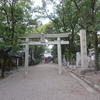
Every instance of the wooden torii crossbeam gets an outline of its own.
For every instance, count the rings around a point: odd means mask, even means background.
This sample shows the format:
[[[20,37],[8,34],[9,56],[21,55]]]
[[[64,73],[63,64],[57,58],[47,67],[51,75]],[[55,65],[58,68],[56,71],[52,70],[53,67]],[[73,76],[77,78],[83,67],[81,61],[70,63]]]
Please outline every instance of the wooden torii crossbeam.
[[[29,45],[42,45],[51,44],[55,45],[56,44],[58,48],[58,61],[59,71],[58,71],[60,75],[62,72],[62,61],[61,48],[61,44],[69,44],[69,41],[63,41],[62,39],[62,42],[60,38],[68,37],[69,34],[72,34],[70,33],[63,33],[61,34],[33,34],[22,37],[18,37],[21,39],[26,39],[25,43],[24,43],[20,45],[25,45],[26,46],[25,49],[26,47],[25,52],[25,74],[28,74],[28,59],[29,49]],[[56,39],[58,40],[54,41],[45,42],[45,38],[58,38]],[[39,38],[42,40],[38,42],[29,41],[29,39],[34,39],[35,38]]]

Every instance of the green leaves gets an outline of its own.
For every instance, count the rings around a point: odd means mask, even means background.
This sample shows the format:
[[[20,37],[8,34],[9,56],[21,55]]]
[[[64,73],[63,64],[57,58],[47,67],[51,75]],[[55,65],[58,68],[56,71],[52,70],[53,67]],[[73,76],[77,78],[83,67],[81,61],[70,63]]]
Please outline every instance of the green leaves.
[[[31,12],[30,14],[31,10],[32,12],[31,5],[32,4],[30,0],[17,0],[17,3],[16,0],[11,0],[11,2],[8,0],[4,1],[6,0],[0,0],[0,38],[2,38],[2,41],[0,41],[0,49],[6,48],[10,48],[15,51],[15,50],[17,51],[19,46],[18,45],[21,41],[18,40],[18,36],[19,38],[21,34],[25,34],[26,30],[27,27],[33,24],[31,16]]]

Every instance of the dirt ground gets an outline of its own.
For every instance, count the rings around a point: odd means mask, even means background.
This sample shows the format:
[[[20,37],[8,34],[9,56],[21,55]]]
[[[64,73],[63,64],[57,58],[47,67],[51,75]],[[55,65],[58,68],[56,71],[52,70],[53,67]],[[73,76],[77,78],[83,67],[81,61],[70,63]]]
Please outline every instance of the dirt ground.
[[[100,71],[97,71],[97,73],[93,72],[89,72],[85,74],[84,78],[93,83],[94,84],[98,85],[100,88]],[[15,72],[19,71],[14,69],[13,71],[6,71],[5,74],[5,78],[13,74],[13,73],[17,73]],[[79,76],[76,71],[72,71],[75,75]]]
[[[97,73],[93,72],[89,72],[85,74],[84,78],[89,81],[93,83],[94,84],[98,85],[100,88],[100,71],[95,72]],[[5,74],[5,78],[6,78],[15,73],[19,71],[17,70],[12,70],[14,71],[9,71],[7,72],[6,70]],[[79,77],[78,72],[74,70],[74,71],[71,72],[73,73],[77,76]],[[66,68],[64,68],[68,70],[70,69]],[[2,80],[1,78],[0,80]],[[99,92],[100,92],[100,91],[99,90]]]
[[[23,67],[24,66],[18,66],[17,70],[16,68],[14,68],[10,71],[5,71],[5,78],[4,79],[10,76],[15,73],[19,72]],[[1,75],[1,68],[0,70],[0,77]],[[0,79],[1,80],[2,80],[1,76]]]
[[[10,77],[5,79],[5,80],[0,83],[0,100],[67,100],[99,100],[100,98],[99,93],[95,92],[92,91],[92,93],[88,91],[85,89],[90,87],[86,86],[86,88],[77,80],[73,77],[71,75],[68,71],[63,70],[62,74],[59,74],[58,71],[58,66],[54,64],[39,64],[41,65],[31,66],[28,69],[29,74],[25,75],[23,71],[23,70],[15,74]]]
[[[100,88],[100,71],[97,71],[97,73],[93,72],[88,72],[85,76],[86,79],[99,86]]]
[[[89,85],[95,89],[99,92],[100,92],[100,89],[99,90],[95,88],[93,87],[95,86],[91,86],[93,85],[94,85],[94,84],[99,86],[99,89],[100,87],[100,71],[94,72],[96,71],[91,71],[93,72],[88,72],[84,75],[84,79],[85,79],[91,83],[94,83],[91,85],[91,84],[87,83]],[[72,70],[68,68],[66,69],[70,71],[80,78],[79,72],[76,70]],[[85,80],[85,82],[86,82],[86,81]]]

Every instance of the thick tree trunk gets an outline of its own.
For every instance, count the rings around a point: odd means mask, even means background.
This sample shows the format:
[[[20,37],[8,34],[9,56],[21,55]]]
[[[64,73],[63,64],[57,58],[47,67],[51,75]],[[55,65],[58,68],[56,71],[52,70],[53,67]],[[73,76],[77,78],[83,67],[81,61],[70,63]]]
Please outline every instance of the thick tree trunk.
[[[4,59],[2,60],[4,60],[2,68],[1,77],[2,78],[4,78],[4,74],[6,66],[6,64],[8,57],[8,52],[10,52],[11,48],[8,49],[8,51],[7,49],[5,53],[3,50],[4,55],[3,56]]]
[[[94,41],[95,39],[94,43],[95,53],[95,70],[98,70],[96,71],[100,70],[99,62],[98,49],[98,43],[97,32],[95,32],[94,35]]]
[[[72,45],[71,43],[73,42],[69,41],[69,64],[72,65],[72,54],[71,50],[72,48],[71,49]]]
[[[12,59],[10,57],[9,64],[9,68],[11,71],[12,67]]]
[[[72,35],[71,33],[72,36],[70,41],[69,39],[69,62],[72,66],[73,62],[72,51],[73,46],[72,48],[73,44],[74,36],[74,28],[72,28]]]
[[[69,64],[72,65],[73,64],[72,61],[72,53],[70,51],[69,56],[69,62],[70,60]]]
[[[5,77],[4,74],[6,66],[7,58],[5,55],[3,65],[2,67],[1,78],[4,78]]]

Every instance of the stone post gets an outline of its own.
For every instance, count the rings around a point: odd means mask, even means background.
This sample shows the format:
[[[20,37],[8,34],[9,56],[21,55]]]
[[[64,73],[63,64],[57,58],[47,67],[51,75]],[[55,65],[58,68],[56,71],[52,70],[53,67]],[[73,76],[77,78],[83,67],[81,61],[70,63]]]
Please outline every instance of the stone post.
[[[26,42],[25,55],[25,74],[28,74],[28,60],[29,50],[29,46],[28,42],[29,40],[30,39],[26,38]]]
[[[67,64],[67,62],[65,58],[65,55],[63,55],[63,65],[66,66]]]
[[[87,68],[88,67],[87,56],[87,52],[86,39],[86,30],[80,30],[80,37],[81,51],[81,67],[83,68]]]
[[[82,53],[78,52],[76,54],[76,66],[79,67],[81,66],[81,54]]]
[[[61,48],[61,44],[60,37],[57,38],[58,44],[58,62],[59,70],[59,74],[63,73],[62,72],[62,61]]]

